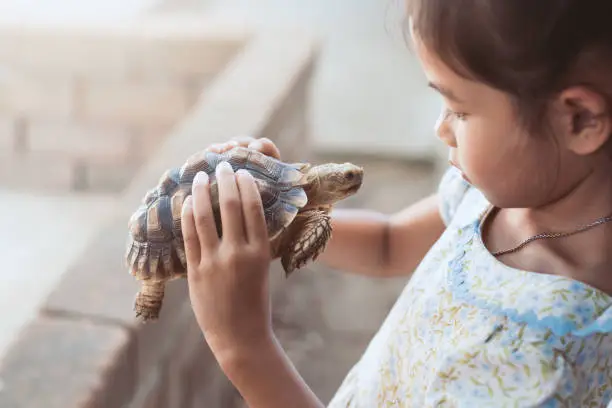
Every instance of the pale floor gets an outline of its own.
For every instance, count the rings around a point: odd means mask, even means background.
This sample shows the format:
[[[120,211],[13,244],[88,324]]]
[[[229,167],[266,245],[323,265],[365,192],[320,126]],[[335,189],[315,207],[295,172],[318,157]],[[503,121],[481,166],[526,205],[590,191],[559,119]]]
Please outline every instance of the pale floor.
[[[18,192],[0,189],[0,227],[0,258],[2,262],[0,273],[0,356],[26,322],[37,313],[39,307],[55,284],[96,233],[113,208],[114,198],[106,196],[52,196]]]

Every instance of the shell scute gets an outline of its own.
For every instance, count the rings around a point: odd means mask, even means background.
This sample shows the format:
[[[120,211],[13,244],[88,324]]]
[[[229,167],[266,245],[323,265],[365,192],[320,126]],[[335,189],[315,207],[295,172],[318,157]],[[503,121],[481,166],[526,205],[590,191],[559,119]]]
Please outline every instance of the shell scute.
[[[173,193],[176,189],[180,183],[179,174],[179,169],[170,169],[164,173],[160,180],[158,184],[158,195],[160,196],[169,195]]]
[[[267,207],[264,207],[264,215],[267,221],[268,233],[271,238],[275,238],[280,233],[292,222],[299,211],[299,208],[293,205],[287,203],[281,200],[277,200]]]
[[[218,157],[215,153],[203,151],[205,152],[198,152],[190,157],[179,170],[180,184],[191,184],[196,174],[201,171],[205,172],[209,175],[213,175],[217,164],[218,164]]]

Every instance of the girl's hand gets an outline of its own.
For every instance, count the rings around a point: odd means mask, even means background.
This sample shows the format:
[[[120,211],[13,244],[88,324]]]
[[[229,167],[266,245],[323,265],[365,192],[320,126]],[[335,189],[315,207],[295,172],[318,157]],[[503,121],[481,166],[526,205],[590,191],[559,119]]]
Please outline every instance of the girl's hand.
[[[268,273],[270,261],[270,254],[267,230],[260,196],[252,176],[248,173],[239,171],[235,175],[230,165],[224,162],[216,168],[223,235],[222,239],[218,238],[213,215],[208,178],[204,172],[198,173],[193,184],[193,194],[183,203],[182,226],[188,269],[188,283],[191,302],[198,323],[208,343],[220,364],[226,359],[236,358],[236,354],[250,353],[261,346],[266,346],[273,341],[270,307]]]
[[[185,200],[182,216],[182,228],[187,259],[189,292],[192,305],[197,321],[219,365],[244,398],[247,405],[253,408],[324,408],[322,403],[302,379],[273,334],[271,320],[268,272],[270,261],[270,251],[266,225],[260,196],[253,179],[248,173],[239,172],[235,175],[227,163],[221,163],[217,169],[217,177],[223,238],[218,238],[211,204],[208,178],[205,173],[198,173],[194,181],[192,196]],[[257,148],[265,154],[274,155],[275,146],[269,142],[268,147]]]
[[[214,144],[208,147],[206,150],[218,153],[222,153],[236,146],[248,147],[259,151],[265,155],[280,159],[280,153],[277,147],[270,139],[266,138],[255,139],[255,138],[248,136],[239,136],[231,139],[227,142]]]

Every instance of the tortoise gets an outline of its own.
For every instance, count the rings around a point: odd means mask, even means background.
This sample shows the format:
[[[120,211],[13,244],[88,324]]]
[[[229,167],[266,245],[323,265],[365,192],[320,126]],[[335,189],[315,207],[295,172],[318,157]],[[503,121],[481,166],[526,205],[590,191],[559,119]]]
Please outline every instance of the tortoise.
[[[362,184],[363,168],[350,163],[329,163],[314,165],[307,163],[288,163],[243,146],[237,146],[222,153],[205,150],[193,154],[181,167],[167,170],[160,178],[157,185],[146,193],[140,205],[130,218],[128,224],[129,231],[125,259],[130,272],[140,283],[141,287],[135,298],[134,309],[137,318],[146,321],[158,319],[162,304],[166,283],[179,278],[185,278],[187,273],[185,251],[181,228],[181,213],[184,200],[191,194],[194,177],[201,170],[210,176],[211,199],[218,235],[222,237],[215,169],[220,162],[227,161],[234,170],[245,169],[253,175],[261,196],[270,242],[271,259],[280,258],[286,277],[296,270],[317,259],[327,245],[332,233],[330,212],[334,204],[358,192]]]

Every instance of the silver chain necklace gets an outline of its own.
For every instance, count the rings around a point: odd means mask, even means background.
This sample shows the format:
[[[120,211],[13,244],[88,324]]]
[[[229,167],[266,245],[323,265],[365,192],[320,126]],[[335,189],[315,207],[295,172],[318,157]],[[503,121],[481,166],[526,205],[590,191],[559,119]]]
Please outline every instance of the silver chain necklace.
[[[495,257],[515,252],[521,249],[528,244],[534,241],[542,239],[553,239],[571,236],[591,229],[602,224],[612,221],[612,213],[611,215],[604,217],[598,219],[589,224],[580,227],[575,230],[567,232],[549,233],[544,233],[538,234],[529,238],[525,240],[515,247],[511,248],[512,249],[503,250],[492,253]]]

